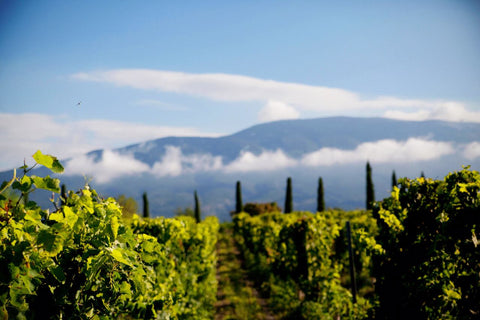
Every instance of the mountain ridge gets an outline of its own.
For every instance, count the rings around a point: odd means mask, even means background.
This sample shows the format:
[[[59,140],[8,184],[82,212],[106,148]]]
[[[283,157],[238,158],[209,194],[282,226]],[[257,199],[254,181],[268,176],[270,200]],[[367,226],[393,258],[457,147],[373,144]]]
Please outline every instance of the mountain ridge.
[[[459,123],[434,120],[420,122],[377,118],[334,117],[322,118],[286,120],[258,124],[232,134],[218,137],[167,137],[154,139],[120,148],[113,149],[119,152],[136,152],[135,157],[142,153],[137,150],[143,145],[150,143],[156,143],[157,147],[164,148],[168,145],[174,145],[180,147],[185,155],[201,152],[224,156],[225,160],[230,161],[239,155],[240,151],[248,151],[257,154],[265,150],[272,150],[281,149],[291,156],[298,156],[303,153],[309,152],[326,147],[344,149],[351,149],[364,142],[371,142],[384,139],[405,140],[411,137],[423,137],[443,141],[468,142],[480,137],[480,125],[476,123]],[[285,132],[289,132],[286,137],[278,139]],[[153,159],[147,159],[146,163],[153,164]],[[299,126],[301,126],[302,132],[298,134]]]

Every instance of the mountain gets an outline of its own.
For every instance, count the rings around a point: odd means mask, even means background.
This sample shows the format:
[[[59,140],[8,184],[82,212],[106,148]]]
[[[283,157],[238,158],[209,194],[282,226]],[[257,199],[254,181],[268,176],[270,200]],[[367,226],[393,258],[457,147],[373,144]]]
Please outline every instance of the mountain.
[[[249,151],[258,154],[264,150],[282,149],[289,155],[294,157],[326,147],[345,149],[351,149],[365,142],[371,142],[383,139],[405,140],[411,137],[427,137],[432,140],[441,141],[452,141],[456,143],[463,143],[480,140],[480,125],[475,123],[463,123],[436,121],[415,122],[411,121],[401,121],[382,118],[366,118],[333,117],[325,118],[277,121],[254,126],[234,134],[217,138],[181,137],[173,137],[163,138],[129,146],[116,150],[122,153],[133,153],[137,159],[152,166],[158,160],[158,156],[164,154],[166,146],[176,146],[181,148],[183,154],[209,154],[222,156],[226,162],[231,161],[238,157],[240,151]],[[101,150],[91,154],[97,156],[101,155]]]
[[[330,117],[326,118],[280,121],[260,124],[230,135],[216,138],[186,137],[171,137],[152,140],[113,150],[96,150],[82,157],[64,161],[67,172],[60,177],[70,189],[80,188],[85,182],[82,173],[93,176],[92,184],[101,194],[112,196],[123,194],[134,197],[141,207],[141,193],[148,192],[152,215],[172,216],[177,208],[193,207],[193,190],[198,191],[204,215],[217,215],[223,220],[229,219],[229,213],[235,206],[235,184],[238,179],[242,182],[244,202],[276,202],[283,208],[286,180],[290,175],[293,180],[294,210],[315,210],[317,181],[320,175],[324,181],[326,207],[340,207],[346,209],[363,208],[365,204],[365,162],[371,160],[377,200],[389,195],[391,171],[396,170],[397,177],[417,177],[422,171],[429,177],[440,178],[451,171],[460,170],[462,165],[469,165],[478,170],[480,166],[480,124],[437,121],[414,122],[377,118]],[[7,179],[10,173],[2,173],[0,178]]]

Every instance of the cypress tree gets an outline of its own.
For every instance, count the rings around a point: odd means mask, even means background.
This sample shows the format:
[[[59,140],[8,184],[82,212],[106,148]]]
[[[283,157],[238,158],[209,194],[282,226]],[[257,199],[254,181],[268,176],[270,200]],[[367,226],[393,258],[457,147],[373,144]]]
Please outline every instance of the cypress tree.
[[[291,213],[293,210],[293,205],[292,186],[292,182],[291,177],[288,177],[287,181],[287,185],[285,201],[285,208],[284,212],[287,213]]]
[[[373,209],[373,203],[375,202],[374,187],[373,181],[372,178],[372,170],[370,165],[368,161],[367,160],[366,171],[366,209],[369,210]]]
[[[317,196],[317,212],[322,212],[325,210],[324,191],[323,184],[323,180],[320,176],[318,183]]]
[[[396,175],[395,171],[393,169],[392,176],[392,189],[393,191],[393,187],[396,186],[397,186],[397,182]]]
[[[419,175],[423,178],[425,178],[425,175],[423,171],[421,171],[421,175]]]
[[[242,198],[241,185],[240,181],[237,181],[236,186],[236,213],[239,213],[243,211],[243,205]]]
[[[149,218],[150,216],[149,208],[149,204],[147,194],[148,193],[144,192],[142,197],[143,199],[143,217],[145,218]]]
[[[196,220],[196,221],[198,224],[201,220],[201,214],[200,205],[196,189],[194,192],[195,209],[194,207],[194,216]]]

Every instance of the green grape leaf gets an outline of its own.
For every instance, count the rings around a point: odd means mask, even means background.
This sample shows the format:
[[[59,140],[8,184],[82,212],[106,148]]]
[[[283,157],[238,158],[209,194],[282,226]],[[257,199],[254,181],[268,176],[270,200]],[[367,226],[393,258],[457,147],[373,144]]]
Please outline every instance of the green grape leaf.
[[[36,150],[38,151],[32,156],[37,163],[46,167],[50,169],[52,172],[57,173],[61,173],[65,170],[64,169],[60,162],[58,161],[56,157],[49,155],[44,155],[40,150]]]
[[[71,228],[73,228],[78,219],[77,213],[76,215],[71,208],[67,206],[64,206],[63,209],[67,223]]]
[[[57,254],[63,250],[63,239],[59,233],[50,229],[57,229],[59,228],[52,228],[45,230],[41,230],[38,235],[37,242],[49,254],[53,256]]]
[[[10,290],[10,304],[20,311],[27,311],[29,306],[28,305],[25,300],[25,294],[20,286],[13,286]]]
[[[73,229],[74,226],[78,219],[78,216],[72,211],[71,207],[65,206],[63,207],[62,208],[63,212],[60,211],[50,214],[49,219],[50,220],[56,221],[60,223],[63,223],[67,225],[71,228]]]
[[[66,280],[66,277],[61,267],[59,266],[53,266],[49,268],[48,267],[49,272],[55,277],[55,279],[62,283]]]
[[[44,178],[36,176],[32,176],[33,182],[36,186],[37,188],[46,190],[58,193],[60,192],[60,180],[55,178],[52,178],[48,176],[44,177]]]
[[[130,261],[129,261],[125,258],[123,254],[123,250],[120,248],[114,248],[110,253],[113,258],[118,261],[131,267],[133,267]]]
[[[31,178],[27,176],[23,176],[19,181],[15,181],[12,186],[15,189],[19,190],[23,192],[27,192],[31,187],[32,183],[32,179]]]
[[[107,230],[109,231],[111,239],[114,241],[117,238],[118,234],[119,225],[120,225],[117,217],[115,215],[110,221],[110,222],[107,226]]]
[[[38,211],[34,210],[28,210],[25,215],[24,217],[25,221],[31,221],[37,223],[41,223],[41,219],[42,217],[40,213]]]

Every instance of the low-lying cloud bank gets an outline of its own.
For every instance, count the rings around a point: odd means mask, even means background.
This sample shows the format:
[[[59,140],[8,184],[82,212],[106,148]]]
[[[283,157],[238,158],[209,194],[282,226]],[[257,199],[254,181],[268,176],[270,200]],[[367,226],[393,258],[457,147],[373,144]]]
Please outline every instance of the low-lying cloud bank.
[[[374,142],[363,143],[351,150],[346,150],[331,148],[322,148],[314,152],[308,153],[297,159],[290,157],[282,150],[266,150],[257,155],[247,151],[241,152],[238,158],[231,162],[224,164],[222,157],[209,154],[200,154],[184,155],[179,147],[167,146],[164,155],[151,167],[135,158],[130,154],[122,154],[112,151],[105,151],[100,161],[96,162],[88,156],[77,157],[66,164],[65,175],[86,175],[94,177],[97,183],[106,183],[118,177],[146,173],[152,174],[158,177],[177,176],[182,174],[202,172],[221,172],[225,173],[246,172],[261,172],[278,170],[295,167],[306,166],[312,167],[354,163],[370,161],[372,163],[409,163],[433,160],[456,153],[469,160],[480,158],[480,142],[473,142],[467,145],[455,146],[451,142],[434,141],[421,138],[411,138],[405,141],[387,140],[381,140]]]
[[[115,152],[109,150],[105,150],[100,161],[95,162],[93,158],[85,155],[73,159],[67,162],[66,171],[64,172],[68,175],[85,175],[94,177],[96,182],[101,183],[106,183],[117,177],[138,174],[149,171],[150,167],[146,164],[134,158],[133,155],[121,155]]]
[[[361,143],[355,150],[344,150],[329,148],[324,148],[304,156],[302,160],[302,164],[313,166],[351,163],[362,161],[369,161],[373,163],[386,163],[411,162],[432,160],[456,152],[451,143],[426,140],[418,138],[411,138],[405,141],[399,141],[387,139],[374,142]]]
[[[70,76],[75,79],[85,81],[106,83],[143,90],[149,90],[182,94],[210,99],[215,101],[236,102],[260,102],[265,106],[258,112],[258,121],[263,122],[284,119],[297,119],[302,111],[317,113],[319,116],[326,115],[343,115],[354,112],[378,116],[382,115],[389,118],[414,120],[418,121],[432,119],[450,121],[459,121],[480,122],[480,111],[469,111],[465,105],[458,101],[427,99],[409,99],[392,96],[381,96],[366,98],[354,92],[345,89],[261,79],[257,78],[233,74],[213,73],[200,74],[147,69],[114,69],[101,71],[81,72]]]

